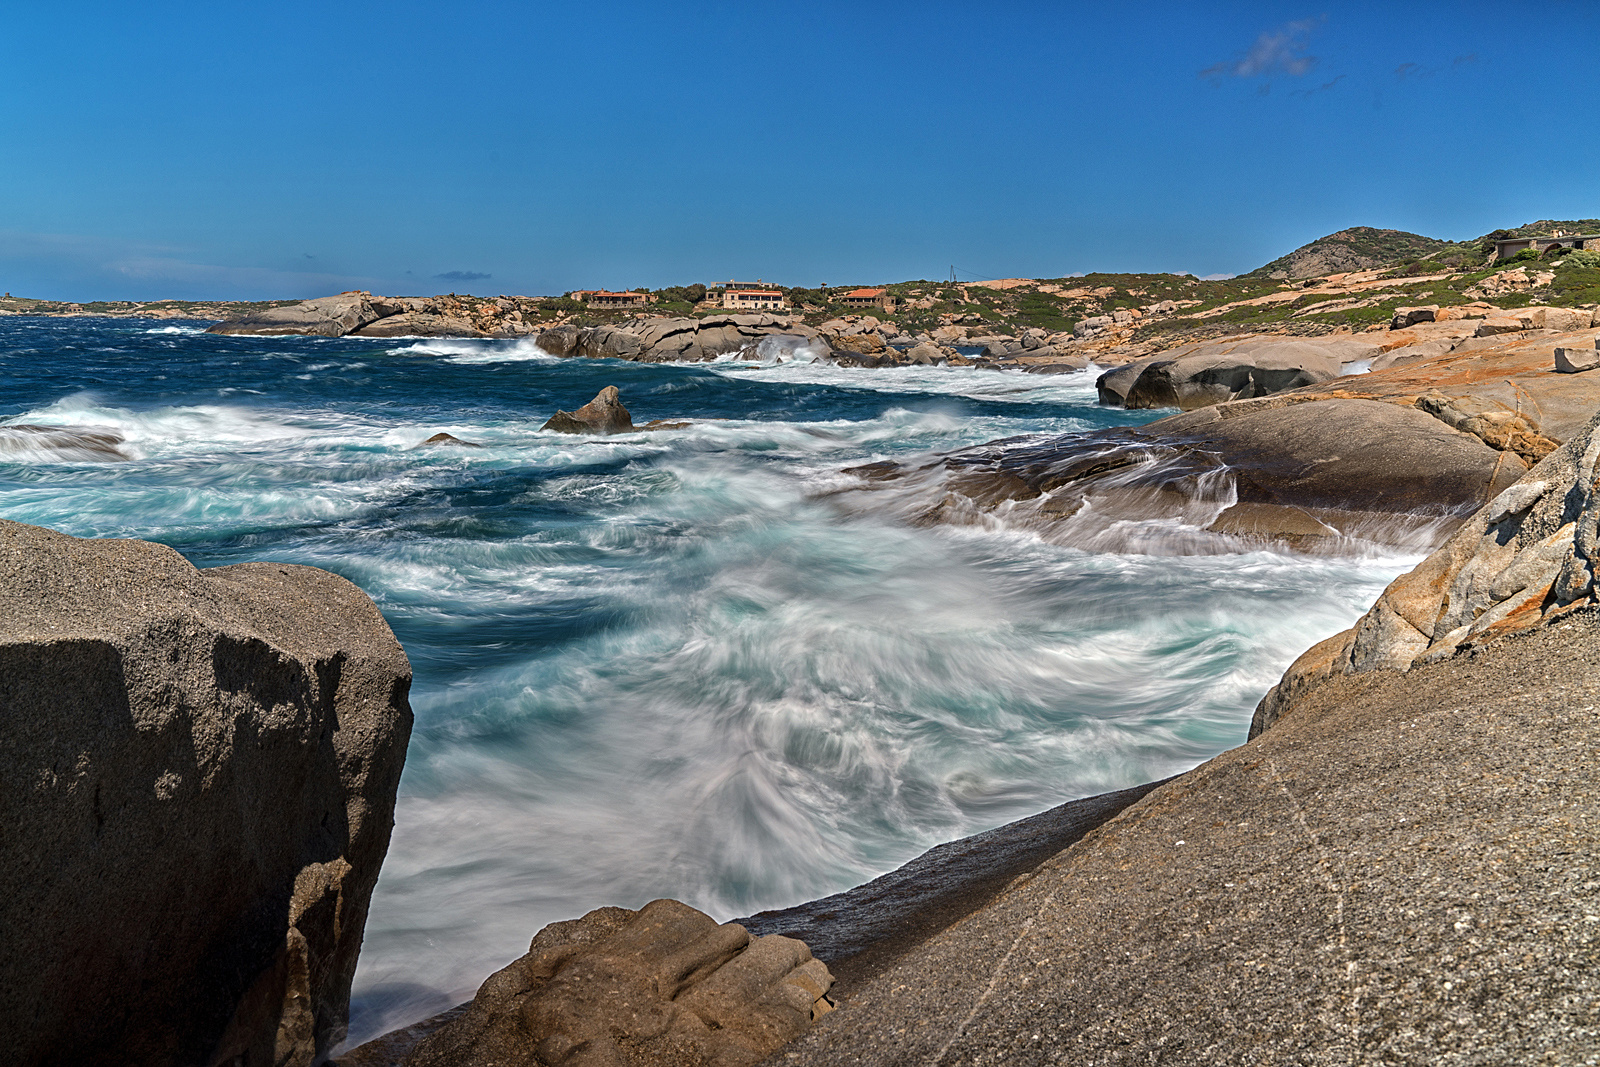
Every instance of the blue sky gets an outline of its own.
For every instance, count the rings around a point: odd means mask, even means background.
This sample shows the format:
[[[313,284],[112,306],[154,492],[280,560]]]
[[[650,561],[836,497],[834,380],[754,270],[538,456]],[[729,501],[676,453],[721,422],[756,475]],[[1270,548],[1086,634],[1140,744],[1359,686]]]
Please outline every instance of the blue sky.
[[[529,293],[756,278],[798,286],[947,276],[1055,276],[1098,269],[1241,273],[1325,233],[1361,223],[1460,239],[1535,219],[1600,216],[1600,4],[1586,3],[703,3],[140,3],[8,2],[0,29],[0,290],[65,299],[305,297],[355,287],[390,293]]]

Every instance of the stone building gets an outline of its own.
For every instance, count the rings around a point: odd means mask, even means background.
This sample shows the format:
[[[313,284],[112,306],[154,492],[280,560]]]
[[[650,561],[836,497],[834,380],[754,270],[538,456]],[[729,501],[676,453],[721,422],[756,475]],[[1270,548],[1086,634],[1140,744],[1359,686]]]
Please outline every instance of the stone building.
[[[1600,248],[1600,235],[1558,235],[1511,238],[1495,241],[1495,261],[1507,259],[1526,249],[1532,248],[1541,254],[1556,246],[1573,249]]]
[[[640,307],[655,301],[651,294],[639,292],[614,292],[602,290],[573,291],[570,297],[595,307],[617,308]]]
[[[879,307],[888,312],[894,311],[898,301],[895,297],[882,288],[864,288],[851,291],[835,298],[836,302],[853,307]]]

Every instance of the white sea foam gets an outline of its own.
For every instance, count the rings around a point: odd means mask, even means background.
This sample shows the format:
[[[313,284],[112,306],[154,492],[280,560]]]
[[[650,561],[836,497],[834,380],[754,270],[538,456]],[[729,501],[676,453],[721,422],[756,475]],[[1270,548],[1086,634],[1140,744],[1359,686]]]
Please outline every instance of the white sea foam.
[[[341,344],[261,338],[263,377],[227,382],[213,371],[154,387],[140,404],[108,387],[36,403],[7,422],[98,428],[124,436],[131,463],[70,465],[0,460],[0,514],[77,533],[164,538],[207,564],[259,557],[325,566],[355,581],[378,601],[412,657],[416,721],[393,839],[366,928],[350,1036],[357,1041],[463,999],[546,923],[600,906],[674,895],[724,917],[828,894],[890,869],[929,846],[1077,797],[1175,773],[1242,739],[1251,708],[1295,654],[1352,621],[1410,558],[1390,552],[1312,559],[1240,544],[1209,555],[1152,555],[1161,522],[1187,537],[1227,495],[1225,484],[1195,495],[1190,513],[1137,517],[1143,539],[1064,544],[1015,508],[991,522],[926,526],[901,521],[888,505],[848,513],[828,491],[847,482],[840,468],[879,459],[915,460],[993,439],[1088,428],[1107,419],[1094,408],[1094,373],[1042,376],[923,367],[859,370],[776,359],[627,371],[657,378],[656,402],[705,385],[707,370],[732,391],[778,382],[784,395],[823,388],[842,405],[799,418],[700,419],[684,429],[593,438],[544,433],[521,409],[475,403],[474,378],[537,382],[546,370],[469,366],[550,359],[526,341],[426,341],[391,351],[445,357],[452,399],[406,396],[440,360],[369,360],[380,370],[401,366],[388,391],[325,399],[315,385],[277,396],[271,375],[338,378]],[[594,370],[574,391],[591,397],[614,369],[586,361],[564,365],[562,375]],[[266,389],[267,396],[198,403],[219,387]],[[442,430],[483,448],[416,448]]]
[[[447,339],[427,338],[418,340],[413,344],[390,349],[390,354],[411,354],[443,356],[456,363],[474,364],[554,361],[558,358],[542,351],[532,339],[522,338],[507,340]]]

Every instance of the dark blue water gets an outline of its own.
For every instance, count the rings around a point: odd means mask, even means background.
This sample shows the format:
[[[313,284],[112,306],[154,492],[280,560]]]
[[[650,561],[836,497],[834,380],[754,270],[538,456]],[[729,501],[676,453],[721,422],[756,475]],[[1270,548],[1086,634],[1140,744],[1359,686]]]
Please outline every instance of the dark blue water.
[[[0,451],[0,516],[87,536],[140,537],[172,545],[201,567],[261,558],[322,566],[354,580],[376,600],[412,658],[417,719],[389,858],[372,907],[351,1028],[356,1040],[464,997],[548,921],[671,895],[723,916],[819,897],[873,877],[931,846],[1074,798],[1178,772],[1242,740],[1253,704],[1299,650],[1352,622],[1408,559],[1309,559],[1255,550],[1182,555],[1184,516],[1099,530],[1091,553],[1000,513],[968,526],[909,526],[890,512],[841,508],[829,491],[851,483],[840,468],[881,459],[908,459],[1017,434],[1086,430],[1150,417],[1096,407],[1092,375],[1036,376],[946,368],[863,370],[733,361],[685,366],[551,359],[526,342],[217,337],[166,322],[0,318],[0,424],[72,425],[121,433],[128,462],[100,462],[34,450]],[[551,412],[581,404],[614,384],[636,419],[691,418],[690,429],[592,439],[540,432]],[[480,449],[415,448],[439,430],[485,445]]]

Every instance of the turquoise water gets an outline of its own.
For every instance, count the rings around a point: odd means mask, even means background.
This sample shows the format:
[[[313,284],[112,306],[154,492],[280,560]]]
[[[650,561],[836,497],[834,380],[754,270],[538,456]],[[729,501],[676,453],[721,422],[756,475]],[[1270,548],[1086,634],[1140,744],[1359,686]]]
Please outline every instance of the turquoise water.
[[[123,433],[131,463],[80,462],[37,451],[0,452],[0,516],[76,534],[161,540],[203,567],[257,558],[320,565],[352,579],[376,600],[412,658],[417,719],[388,859],[373,902],[352,1011],[354,1041],[462,999],[551,920],[672,895],[722,917],[796,903],[858,884],[937,844],[1076,798],[1172,774],[1242,741],[1255,703],[1300,650],[1351,623],[1415,556],[1308,557],[1265,551],[1160,552],[1155,522],[1127,531],[1123,551],[1086,551],[996,519],[977,526],[916,526],[832,498],[852,464],[907,458],[1016,435],[1084,431],[1151,418],[1095,406],[1092,374],[1034,376],[945,368],[850,370],[805,364],[648,365],[548,358],[527,342],[211,337],[192,325],[103,320],[0,319],[0,422],[89,426]],[[689,429],[588,440],[539,432],[550,412],[584,403],[606,384],[618,385],[635,418],[702,419]],[[438,430],[484,444],[484,449],[414,449]]]

